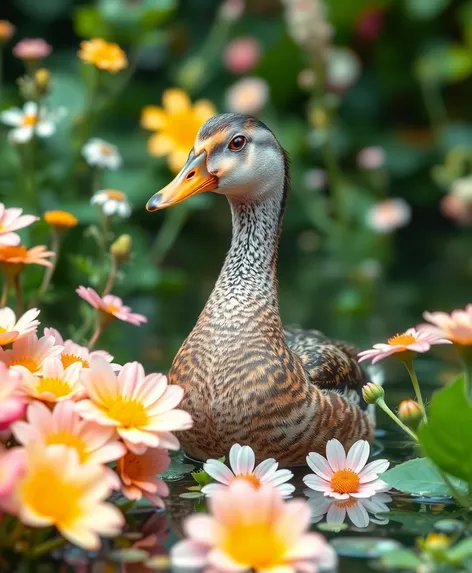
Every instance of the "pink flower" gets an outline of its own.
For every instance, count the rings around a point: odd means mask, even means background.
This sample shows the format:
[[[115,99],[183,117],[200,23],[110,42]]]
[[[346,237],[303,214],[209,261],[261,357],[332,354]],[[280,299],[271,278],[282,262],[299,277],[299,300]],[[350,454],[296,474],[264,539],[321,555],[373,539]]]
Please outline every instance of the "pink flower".
[[[25,458],[23,448],[4,449],[0,444],[0,511],[4,511],[12,515],[16,514],[18,507],[15,491],[18,480],[25,472]]]
[[[423,353],[428,351],[432,345],[443,344],[450,344],[451,341],[439,337],[435,334],[425,331],[419,331],[414,328],[411,328],[403,333],[395,335],[387,340],[387,343],[379,343],[374,345],[372,349],[363,351],[358,354],[359,363],[365,360],[372,360],[373,364],[393,354],[400,353],[407,351]]]
[[[257,77],[248,77],[237,81],[226,91],[226,106],[229,111],[248,114],[257,114],[264,108],[269,98],[269,86],[265,80]]]
[[[20,391],[21,374],[13,370],[9,370],[4,363],[0,362],[0,431],[7,430],[13,422],[23,417],[25,410],[26,402]]]
[[[337,439],[327,441],[326,450],[326,458],[317,453],[310,453],[307,457],[307,463],[314,473],[308,475],[303,478],[304,483],[313,490],[323,492],[325,496],[329,496],[341,500],[346,500],[351,497],[358,498],[368,498],[380,492],[385,492],[392,488],[378,477],[378,474],[386,471],[390,464],[388,460],[383,459],[372,462],[366,465],[370,452],[370,447],[368,441],[360,440],[353,444],[346,457],[345,449]]]
[[[323,566],[333,567],[336,562],[336,555],[322,536],[315,533],[308,533],[311,513],[308,504],[300,499],[286,502],[274,488],[266,486],[256,489],[244,482],[236,482],[224,490],[216,493],[209,501],[210,515],[195,514],[187,518],[184,523],[184,529],[187,539],[177,543],[171,550],[171,563],[177,567],[207,567],[215,572],[222,571],[241,572],[251,569],[257,572],[274,570],[287,572],[302,571],[306,573],[315,573]]]
[[[230,22],[234,22],[240,19],[244,12],[245,7],[244,0],[224,0],[220,8],[220,14],[221,18]]]
[[[428,333],[433,336],[441,337],[460,345],[468,346],[472,345],[472,304],[468,304],[464,310],[455,310],[450,314],[443,312],[424,312],[423,317],[431,324],[423,324],[418,327],[423,332]]]
[[[36,332],[39,321],[36,319],[40,312],[40,310],[34,308],[26,312],[17,320],[14,312],[11,308],[6,307],[0,310],[0,346],[4,346],[9,344],[18,339],[22,338],[28,334]]]
[[[453,220],[462,225],[466,226],[472,224],[472,202],[458,195],[450,193],[441,198],[440,209],[443,215]]]
[[[124,441],[129,450],[138,455],[143,454],[147,448],[155,448],[159,447],[178,450],[179,446],[178,440],[171,432],[190,428],[192,424],[191,416],[186,412],[174,408],[182,401],[183,389],[175,385],[168,385],[166,377],[161,374],[151,374],[146,376],[142,365],[137,362],[125,364],[117,375],[108,363],[101,358],[93,358],[90,369],[81,370],[81,380],[90,399],[79,402],[76,407],[78,412],[86,419],[115,428],[119,435]]]
[[[39,374],[46,359],[60,355],[64,347],[55,344],[54,338],[50,336],[45,336],[39,339],[35,333],[30,333],[25,336],[14,341],[11,349],[5,350],[0,347],[0,361],[4,362],[10,367],[16,367],[21,366],[28,370],[34,374]]]
[[[382,201],[373,206],[367,213],[366,222],[369,227],[378,233],[383,234],[389,233],[396,229],[407,225],[411,218],[411,207],[407,202],[400,198],[390,198]]]
[[[43,59],[50,55],[52,51],[52,46],[42,38],[25,38],[16,44],[13,49],[14,56],[23,60],[38,60]]]
[[[10,208],[6,209],[4,204],[0,202],[0,245],[15,246],[20,245],[20,238],[18,234],[13,231],[15,231],[30,225],[39,219],[38,217],[31,215],[22,215],[22,209],[18,208]]]
[[[379,146],[372,146],[364,148],[358,153],[357,158],[357,163],[361,168],[370,170],[379,169],[384,167],[386,158],[384,149]]]
[[[64,445],[76,449],[81,463],[91,461],[103,464],[114,461],[123,456],[127,452],[125,446],[115,439],[114,428],[101,426],[93,422],[82,420],[75,410],[75,404],[70,399],[58,403],[52,411],[43,403],[36,401],[29,405],[27,412],[27,421],[16,422],[12,428],[13,434],[18,442],[25,446],[30,442],[36,445]]]
[[[147,323],[147,318],[140,314],[132,313],[130,308],[124,305],[122,299],[111,294],[100,297],[96,291],[89,287],[80,286],[76,291],[78,295],[91,305],[91,306],[100,311],[109,317],[113,317],[125,322],[128,322],[139,327],[142,323]]]
[[[237,74],[241,74],[249,71],[255,67],[259,60],[261,51],[259,42],[254,37],[243,37],[232,40],[226,47],[223,56],[223,60],[226,67],[230,72]]]
[[[144,454],[140,455],[129,452],[118,461],[117,468],[118,474],[122,482],[121,490],[124,496],[131,500],[140,500],[143,496],[156,506],[164,509],[164,501],[161,499],[169,494],[168,485],[156,476],[164,471],[170,466],[170,458],[166,450],[161,448],[148,448]]]

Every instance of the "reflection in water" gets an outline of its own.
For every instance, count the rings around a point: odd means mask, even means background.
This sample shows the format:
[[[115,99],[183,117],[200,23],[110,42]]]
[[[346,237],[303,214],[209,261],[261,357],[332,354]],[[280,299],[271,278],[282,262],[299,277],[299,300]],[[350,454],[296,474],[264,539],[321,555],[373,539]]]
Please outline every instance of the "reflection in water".
[[[389,512],[389,508],[386,504],[391,502],[392,498],[387,493],[379,493],[369,498],[361,499],[351,498],[347,500],[338,500],[330,497],[326,497],[323,493],[307,489],[304,493],[308,498],[308,502],[312,512],[312,523],[319,523],[326,515],[326,522],[334,527],[340,525],[344,522],[347,516],[355,527],[364,528],[368,526],[370,522],[380,525],[385,525],[389,522],[388,518],[379,516],[378,514]]]

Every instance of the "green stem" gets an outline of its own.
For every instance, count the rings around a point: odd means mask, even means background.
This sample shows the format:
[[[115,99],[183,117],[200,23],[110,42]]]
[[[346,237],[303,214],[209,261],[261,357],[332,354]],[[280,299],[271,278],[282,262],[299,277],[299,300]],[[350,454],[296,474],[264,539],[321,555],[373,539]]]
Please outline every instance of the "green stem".
[[[51,248],[55,255],[52,262],[52,265],[46,269],[43,279],[42,283],[38,292],[38,296],[41,297],[45,294],[49,286],[57,265],[60,249],[60,236],[58,231],[55,228],[53,231]]]
[[[155,239],[151,250],[153,258],[160,264],[169,250],[171,249],[187,219],[190,211],[187,204],[183,203],[178,207],[170,210],[166,213],[166,217]]]
[[[87,346],[87,347],[90,351],[94,346],[98,340],[103,331],[102,325],[98,325],[89,342]]]
[[[435,133],[436,137],[438,137],[444,126],[447,122],[447,112],[437,83],[431,80],[421,79],[420,83],[424,104],[432,127]]]
[[[118,263],[115,256],[111,256],[111,266],[107,281],[102,295],[103,296],[110,294],[116,280],[118,273]]]
[[[66,541],[63,537],[57,537],[44,542],[31,549],[28,555],[31,558],[36,558],[41,556],[65,545]]]
[[[16,296],[17,315],[20,316],[23,314],[24,310],[23,298],[20,280],[20,274],[17,274],[14,278],[13,282]]]
[[[444,481],[450,490],[453,496],[460,505],[467,509],[470,509],[471,505],[470,501],[465,497],[462,494],[455,486],[448,476],[445,472],[438,468],[438,470],[442,477]]]
[[[330,188],[332,193],[334,211],[334,215],[343,229],[345,224],[345,216],[342,193],[342,175],[332,146],[330,134],[327,134],[327,139],[322,148],[324,162],[327,170]]]
[[[4,276],[4,281],[1,299],[0,302],[0,308],[4,308],[7,304],[9,291],[10,291],[11,283],[10,279],[5,275]]]
[[[422,410],[423,414],[423,420],[427,423],[427,417],[424,403],[419,383],[413,364],[413,360],[405,360],[404,363],[410,377],[415,393],[417,401]]]
[[[472,352],[468,349],[471,347],[467,347],[457,344],[455,344],[460,364],[463,371],[464,377],[467,386],[471,391],[472,373]]]
[[[387,405],[383,399],[377,400],[377,404],[392,420],[412,438],[418,443],[418,439],[415,433],[402,422]]]

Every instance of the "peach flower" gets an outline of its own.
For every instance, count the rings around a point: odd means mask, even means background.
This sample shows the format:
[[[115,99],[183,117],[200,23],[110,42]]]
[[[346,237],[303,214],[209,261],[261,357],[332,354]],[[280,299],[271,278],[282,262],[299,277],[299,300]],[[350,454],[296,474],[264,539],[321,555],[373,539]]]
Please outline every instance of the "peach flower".
[[[378,233],[382,234],[386,234],[405,226],[410,222],[411,216],[411,207],[406,201],[400,198],[388,198],[372,206],[367,213],[366,222],[369,227]]]
[[[424,324],[419,327],[423,332],[427,332],[432,335],[445,338],[457,344],[467,346],[472,345],[472,304],[468,304],[464,310],[455,310],[450,314],[443,312],[426,312],[422,315],[429,324]]]
[[[33,374],[37,374],[41,373],[44,361],[48,358],[59,356],[64,347],[55,344],[55,339],[51,336],[45,336],[39,339],[35,333],[31,333],[18,340],[14,341],[11,349],[5,350],[0,347],[0,361],[4,362],[10,367],[22,366]]]
[[[76,291],[78,295],[96,309],[109,318],[113,317],[125,322],[128,322],[139,327],[142,323],[147,323],[147,318],[143,315],[135,313],[132,313],[130,308],[124,305],[122,299],[111,294],[100,297],[96,291],[89,287],[80,286]]]
[[[17,420],[23,417],[25,410],[26,402],[20,391],[20,387],[21,377],[20,373],[12,369],[10,370],[4,363],[0,362],[0,432],[8,430],[11,424]]]
[[[251,114],[256,114],[262,111],[269,99],[269,87],[267,83],[264,79],[255,77],[248,77],[239,80],[235,83],[227,90],[225,99],[227,109],[232,112]]]
[[[13,515],[17,513],[18,507],[15,492],[18,480],[25,472],[25,458],[23,448],[18,448],[6,449],[0,445],[0,511],[4,511]]]
[[[17,320],[14,311],[7,307],[0,309],[0,346],[4,346],[9,344],[18,339],[22,338],[28,334],[36,332],[39,323],[36,319],[40,312],[40,310],[35,308],[29,310],[25,313]]]
[[[223,56],[223,60],[226,67],[231,73],[240,74],[250,71],[257,64],[260,57],[261,50],[259,42],[254,37],[243,37],[232,40],[226,47]]]
[[[145,453],[141,455],[137,455],[132,452],[128,452],[125,456],[118,460],[117,467],[118,474],[122,482],[121,490],[124,496],[131,500],[140,500],[143,496],[156,506],[164,509],[164,501],[161,499],[169,494],[168,485],[156,476],[164,471],[170,466],[170,458],[166,450],[161,448],[148,448]]]
[[[0,265],[5,272],[16,274],[21,271],[24,264],[35,264],[48,267],[52,267],[52,262],[46,259],[53,256],[55,252],[47,251],[47,247],[43,245],[36,246],[28,250],[25,246],[21,245],[16,246],[4,245],[0,245]]]
[[[142,365],[137,362],[127,363],[117,375],[108,363],[101,358],[93,358],[90,369],[84,369],[81,374],[81,379],[89,398],[78,403],[77,410],[84,418],[106,426],[114,427],[130,451],[139,455],[144,453],[148,447],[153,448],[159,447],[177,450],[180,443],[171,432],[190,428],[192,424],[191,415],[176,408],[183,398],[183,389],[175,385],[168,385],[166,377],[161,374],[151,374],[146,376]]]
[[[38,220],[38,217],[31,215],[22,215],[22,209],[18,208],[5,208],[4,204],[0,202],[0,244],[3,245],[17,246],[20,242],[20,238],[18,234],[14,232],[22,228],[28,227],[33,223]]]

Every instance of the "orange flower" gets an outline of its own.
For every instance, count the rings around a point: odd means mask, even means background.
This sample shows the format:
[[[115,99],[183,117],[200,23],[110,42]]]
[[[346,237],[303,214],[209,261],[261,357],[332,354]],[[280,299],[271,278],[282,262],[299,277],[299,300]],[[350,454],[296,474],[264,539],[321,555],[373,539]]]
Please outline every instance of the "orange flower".
[[[78,224],[78,220],[75,216],[68,212],[59,210],[53,211],[48,211],[44,213],[44,220],[50,225],[58,229],[59,230],[63,230],[69,228],[74,227]]]
[[[16,246],[0,245],[0,264],[4,272],[9,275],[15,275],[22,271],[24,264],[36,264],[49,267],[53,265],[52,262],[46,259],[54,255],[53,251],[48,251],[46,246],[42,245],[28,249],[22,245]]]
[[[96,38],[89,41],[82,41],[80,45],[81,49],[78,53],[78,57],[83,61],[94,65],[98,68],[112,73],[116,73],[127,67],[128,61],[125,52],[115,43],[106,42],[104,39]]]
[[[14,34],[16,30],[15,26],[12,25],[9,21],[5,20],[0,20],[0,41],[1,43],[6,42],[11,39],[11,38]]]

